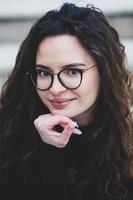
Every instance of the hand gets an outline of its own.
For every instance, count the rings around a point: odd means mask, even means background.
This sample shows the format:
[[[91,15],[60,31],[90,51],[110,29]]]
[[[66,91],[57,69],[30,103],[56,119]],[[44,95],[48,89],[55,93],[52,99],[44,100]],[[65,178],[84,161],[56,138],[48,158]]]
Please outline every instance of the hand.
[[[65,116],[56,114],[57,115],[47,114],[39,116],[36,120],[35,118],[34,124],[38,132],[39,133],[42,140],[43,141],[48,144],[52,145],[59,148],[62,148],[66,146],[72,134],[73,133],[81,135],[81,131],[78,129],[76,128],[78,127],[77,123],[73,121],[69,118]],[[57,126],[55,125],[59,125],[63,127],[64,129],[62,132],[62,133],[57,132],[53,130],[54,126]]]

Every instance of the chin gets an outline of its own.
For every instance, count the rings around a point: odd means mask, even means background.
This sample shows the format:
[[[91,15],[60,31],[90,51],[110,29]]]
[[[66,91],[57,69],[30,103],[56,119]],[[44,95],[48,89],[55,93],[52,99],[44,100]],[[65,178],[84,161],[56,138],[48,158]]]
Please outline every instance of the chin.
[[[70,111],[57,110],[51,110],[52,115],[53,114],[57,114],[66,116],[70,118],[74,117],[75,115],[69,112]]]

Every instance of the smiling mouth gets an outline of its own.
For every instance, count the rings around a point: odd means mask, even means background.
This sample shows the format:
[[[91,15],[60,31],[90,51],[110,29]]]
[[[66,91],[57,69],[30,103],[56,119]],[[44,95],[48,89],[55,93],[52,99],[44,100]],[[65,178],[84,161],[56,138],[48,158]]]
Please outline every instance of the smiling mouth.
[[[56,109],[61,109],[69,105],[74,99],[66,99],[62,100],[58,99],[56,100],[50,100],[51,105]]]

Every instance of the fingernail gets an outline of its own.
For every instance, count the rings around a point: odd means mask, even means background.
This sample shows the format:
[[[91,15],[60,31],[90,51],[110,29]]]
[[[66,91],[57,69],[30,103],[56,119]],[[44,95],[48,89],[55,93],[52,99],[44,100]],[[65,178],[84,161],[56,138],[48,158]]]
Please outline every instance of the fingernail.
[[[75,122],[76,126],[77,129],[79,127],[77,122]]]
[[[83,134],[82,133],[79,129],[75,128],[74,130],[74,134],[75,133],[79,135]]]
[[[78,126],[76,122],[71,122],[71,124],[70,122],[68,126],[71,128],[79,127]]]

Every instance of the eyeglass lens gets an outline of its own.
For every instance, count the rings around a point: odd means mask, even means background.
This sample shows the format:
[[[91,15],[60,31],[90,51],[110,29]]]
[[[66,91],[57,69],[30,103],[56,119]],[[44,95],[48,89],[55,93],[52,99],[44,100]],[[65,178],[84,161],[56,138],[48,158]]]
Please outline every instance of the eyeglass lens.
[[[57,75],[60,82],[64,87],[71,89],[77,88],[80,84],[81,83],[82,73],[80,69],[75,69],[69,68],[71,69],[65,69],[58,73]],[[53,81],[53,77],[54,75],[47,71],[43,69],[37,69],[32,72],[31,77],[33,83],[37,88],[41,90],[45,90],[49,89],[52,85]]]

